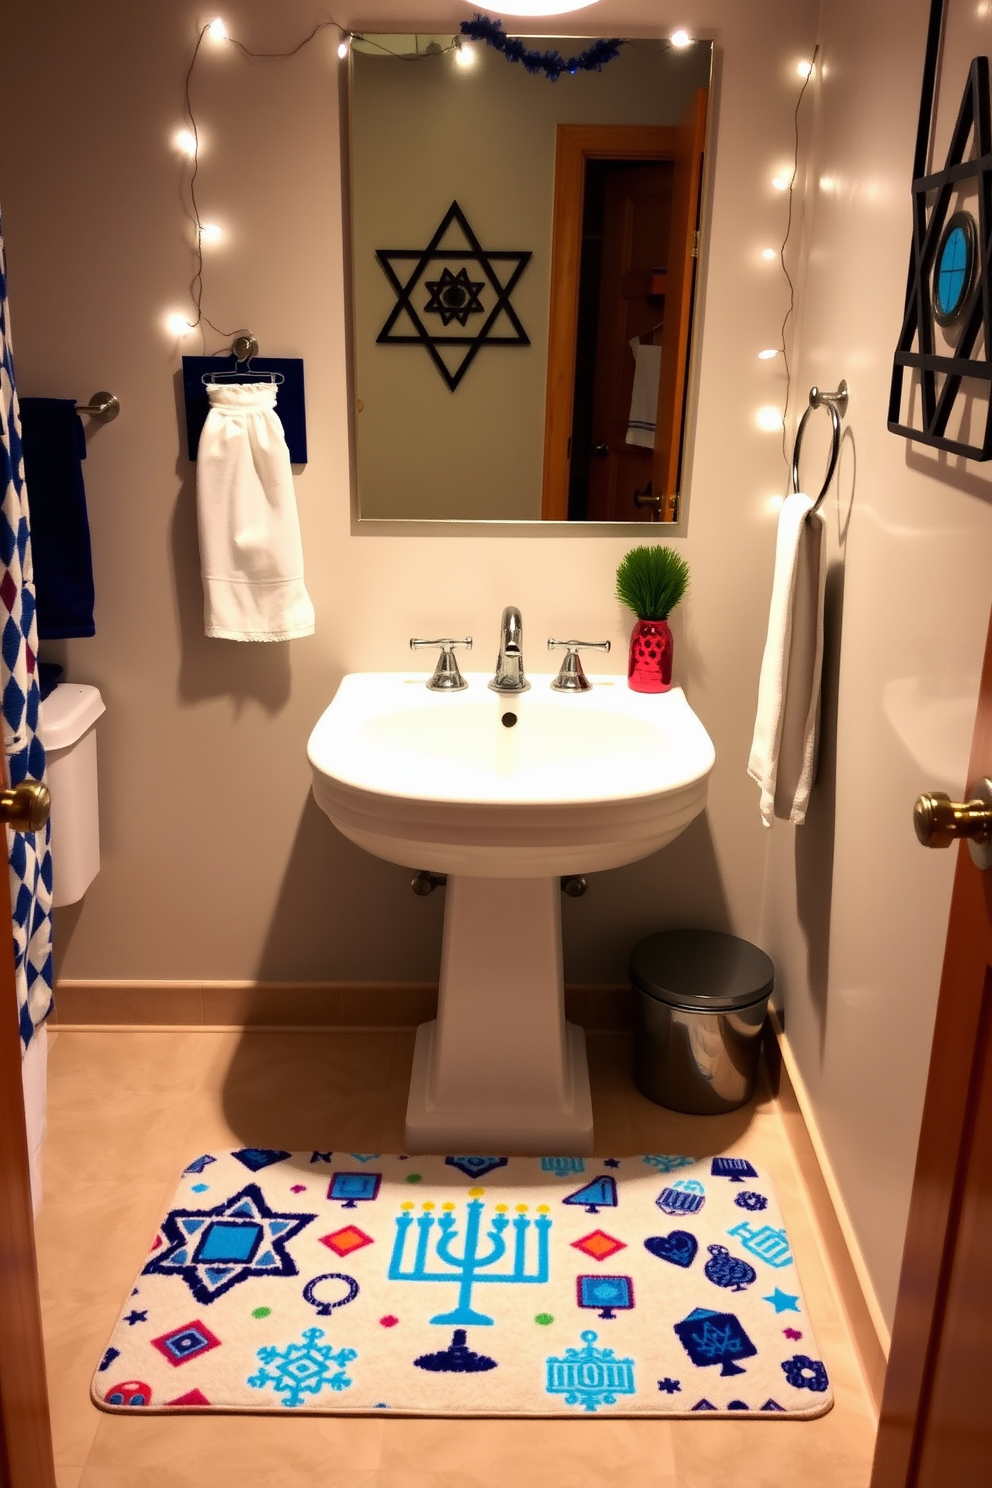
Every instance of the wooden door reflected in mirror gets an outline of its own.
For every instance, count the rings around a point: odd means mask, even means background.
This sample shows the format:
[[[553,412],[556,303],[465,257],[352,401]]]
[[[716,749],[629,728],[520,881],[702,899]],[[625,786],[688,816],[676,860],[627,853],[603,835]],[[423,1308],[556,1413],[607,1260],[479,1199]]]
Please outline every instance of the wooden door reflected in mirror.
[[[546,520],[671,521],[677,519],[692,308],[698,250],[698,221],[707,93],[700,88],[678,127],[558,126],[542,514]]]

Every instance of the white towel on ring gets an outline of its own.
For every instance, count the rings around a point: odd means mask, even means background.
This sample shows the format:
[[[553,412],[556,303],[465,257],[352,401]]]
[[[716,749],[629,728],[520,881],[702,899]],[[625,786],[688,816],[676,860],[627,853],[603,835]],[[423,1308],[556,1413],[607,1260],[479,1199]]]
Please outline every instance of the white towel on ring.
[[[793,493],[783,501],[778,524],[774,576],[766,642],[760,672],[757,707],[748,771],[761,789],[759,808],[764,825],[771,828],[775,817],[803,824],[816,767],[823,644],[823,620],[826,566],[826,528],[822,516],[813,510],[813,499],[803,493]]]
[[[214,384],[208,387],[210,406],[197,452],[197,505],[206,636],[244,641],[279,641],[310,635],[314,630],[314,610],[304,584],[302,543],[288,448],[275,407],[277,388],[272,382]]]

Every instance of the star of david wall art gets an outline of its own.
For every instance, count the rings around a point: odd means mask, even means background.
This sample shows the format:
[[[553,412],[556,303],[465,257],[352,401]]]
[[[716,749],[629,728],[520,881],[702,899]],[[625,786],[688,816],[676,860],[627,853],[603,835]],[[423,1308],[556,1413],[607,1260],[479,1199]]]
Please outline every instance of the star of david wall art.
[[[981,56],[972,59],[943,167],[927,172],[927,155],[933,116],[944,0],[932,1],[913,181],[913,230],[904,321],[894,355],[887,424],[889,431],[925,445],[979,461],[992,459],[992,121],[989,58]]]
[[[425,248],[376,250],[376,257],[396,295],[396,302],[378,335],[377,344],[423,346],[450,391],[456,390],[480,350],[484,347],[530,346],[530,341],[511,302],[511,295],[532,256],[530,251],[483,248],[457,201],[452,202]]]

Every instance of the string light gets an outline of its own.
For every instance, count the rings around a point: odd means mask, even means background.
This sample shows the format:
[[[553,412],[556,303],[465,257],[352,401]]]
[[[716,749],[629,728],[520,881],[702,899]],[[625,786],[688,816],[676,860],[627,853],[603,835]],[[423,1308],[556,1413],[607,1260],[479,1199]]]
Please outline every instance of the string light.
[[[177,338],[185,337],[193,331],[194,327],[181,312],[169,312],[165,319],[166,328],[171,335]]]
[[[348,57],[351,43],[351,33],[345,33],[338,45],[337,50],[338,59],[344,60]]]
[[[346,52],[352,34],[332,18],[318,22],[302,40],[289,50],[278,52],[256,52],[230,36],[222,19],[218,17],[200,28],[184,81],[184,101],[190,128],[180,131],[174,140],[178,148],[191,157],[193,163],[188,184],[190,211],[195,231],[195,269],[189,285],[189,293],[195,309],[195,317],[191,322],[176,313],[166,318],[169,331],[176,336],[185,336],[205,322],[219,335],[229,337],[236,334],[236,329],[224,329],[215,325],[203,311],[203,243],[216,240],[210,230],[213,226],[202,222],[197,199],[196,184],[199,166],[198,153],[198,132],[191,101],[191,84],[200,50],[207,35],[216,41],[227,40],[247,58],[286,59],[296,55],[327,27],[334,27],[340,36]]]
[[[769,348],[759,351],[758,356],[759,360],[771,360],[780,354],[780,348]]]
[[[223,236],[223,231],[219,225],[212,223],[202,223],[199,230],[199,234],[201,242],[219,242]]]
[[[671,33],[669,39],[671,46],[677,49],[684,49],[692,44],[692,38],[685,29],[680,28]]]
[[[455,39],[454,54],[456,64],[463,68],[469,68],[475,65],[476,59],[476,50],[471,44],[464,42],[460,37]]]
[[[792,376],[787,344],[787,329],[795,309],[795,287],[786,262],[786,253],[792,230],[794,189],[799,167],[799,118],[801,105],[819,54],[819,45],[816,45],[807,72],[801,74],[803,79],[794,110],[794,138],[792,166],[788,174],[781,172],[772,182],[775,188],[786,192],[788,196],[788,210],[786,228],[781,246],[777,253],[774,249],[767,248],[762,251],[762,257],[768,261],[778,257],[789,291],[789,302],[782,322],[778,352],[783,357],[785,376],[785,395],[782,409],[767,407],[758,410],[756,416],[759,427],[769,430],[781,429],[782,455],[788,467],[789,461],[786,439],[786,425],[791,393]]]
[[[797,65],[796,71],[801,78],[806,79],[811,75],[813,68],[812,62],[805,60],[801,60]]]

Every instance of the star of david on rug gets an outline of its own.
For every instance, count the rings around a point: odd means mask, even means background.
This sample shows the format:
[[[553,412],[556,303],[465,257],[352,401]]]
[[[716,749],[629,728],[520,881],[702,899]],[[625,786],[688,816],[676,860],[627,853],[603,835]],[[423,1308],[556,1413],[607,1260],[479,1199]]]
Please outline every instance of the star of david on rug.
[[[821,1414],[832,1405],[828,1370],[815,1341],[784,1221],[769,1177],[743,1157],[684,1158],[604,1160],[480,1155],[418,1156],[413,1175],[407,1155],[334,1154],[252,1147],[201,1155],[189,1163],[108,1343],[94,1362],[92,1398],[103,1409],[124,1412],[214,1411],[529,1417],[606,1415],[706,1419],[773,1412],[801,1421]],[[672,1217],[660,1199],[676,1184],[704,1202]],[[736,1200],[746,1175],[749,1195],[763,1199],[745,1219]]]
[[[197,1300],[208,1305],[233,1287],[255,1276],[296,1276],[297,1268],[285,1245],[317,1216],[313,1214],[281,1213],[269,1208],[257,1184],[249,1184],[220,1204],[206,1210],[180,1208],[172,1210],[162,1223],[162,1233],[171,1244],[147,1263],[142,1274],[179,1274]]]
[[[509,299],[531,257],[531,252],[483,248],[457,201],[453,202],[424,249],[377,249],[377,259],[398,299],[377,337],[377,344],[422,345],[450,390],[455,391],[482,346],[530,346],[530,341]]]

